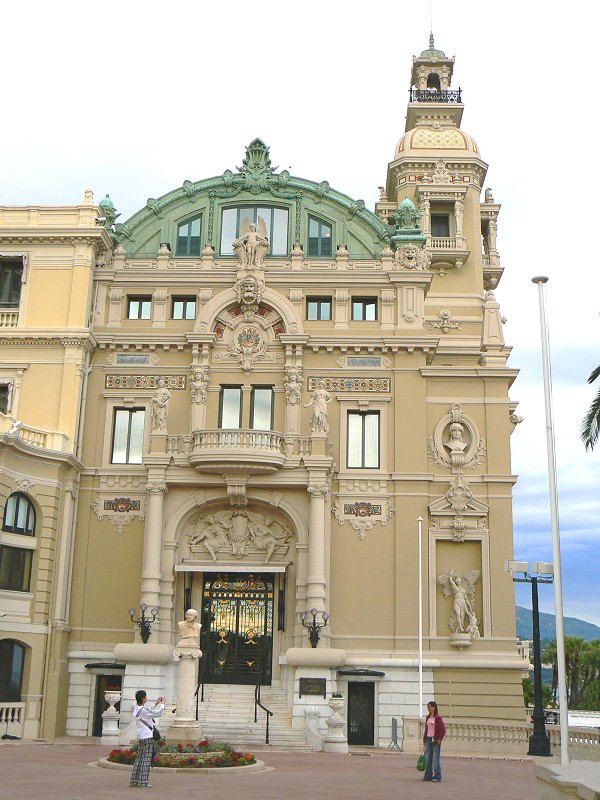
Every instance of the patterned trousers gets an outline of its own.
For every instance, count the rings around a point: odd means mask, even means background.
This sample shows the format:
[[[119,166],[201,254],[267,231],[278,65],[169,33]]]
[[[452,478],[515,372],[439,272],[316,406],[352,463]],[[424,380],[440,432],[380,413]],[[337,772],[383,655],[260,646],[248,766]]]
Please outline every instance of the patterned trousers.
[[[138,752],[134,763],[130,781],[131,785],[138,786],[143,785],[148,783],[149,773],[154,753],[154,746],[153,737],[138,740]]]

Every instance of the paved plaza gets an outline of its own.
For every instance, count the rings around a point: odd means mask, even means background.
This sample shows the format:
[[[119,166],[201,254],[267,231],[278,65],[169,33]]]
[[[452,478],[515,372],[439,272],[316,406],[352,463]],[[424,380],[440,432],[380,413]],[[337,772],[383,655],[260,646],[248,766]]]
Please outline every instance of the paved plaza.
[[[98,746],[94,741],[84,743],[65,740],[49,740],[42,742],[0,742],[0,772],[3,797],[24,800],[42,797],[46,800],[111,800],[135,797],[138,791],[174,799],[205,796],[211,800],[230,800],[235,796],[250,800],[302,800],[315,797],[319,800],[363,800],[370,798],[409,800],[422,798],[428,800],[437,792],[446,800],[464,800],[471,797],[481,800],[496,800],[536,796],[534,769],[532,760],[471,758],[448,755],[442,758],[443,781],[439,784],[425,783],[415,768],[416,756],[396,752],[373,750],[356,750],[353,755],[255,750],[256,756],[273,769],[259,773],[225,774],[217,771],[207,774],[179,774],[151,773],[152,790],[128,788],[129,772],[100,768],[91,764],[107,754],[109,748]]]

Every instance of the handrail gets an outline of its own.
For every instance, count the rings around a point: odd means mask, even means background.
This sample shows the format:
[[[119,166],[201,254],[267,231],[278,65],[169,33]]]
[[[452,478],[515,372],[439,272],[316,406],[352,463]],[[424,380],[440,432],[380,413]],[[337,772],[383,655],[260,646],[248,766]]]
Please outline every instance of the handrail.
[[[254,720],[255,724],[258,720],[257,718],[258,708],[259,707],[266,712],[266,733],[265,744],[270,744],[269,737],[269,716],[273,716],[273,712],[271,711],[261,703],[261,690],[260,677],[259,680],[255,687],[255,713]]]

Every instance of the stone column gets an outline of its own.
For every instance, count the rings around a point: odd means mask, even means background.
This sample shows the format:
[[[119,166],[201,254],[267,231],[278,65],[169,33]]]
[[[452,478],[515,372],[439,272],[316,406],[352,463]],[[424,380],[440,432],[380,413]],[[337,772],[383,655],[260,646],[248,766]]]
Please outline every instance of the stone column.
[[[325,502],[328,492],[328,486],[324,483],[316,483],[308,486],[307,490],[310,496],[309,521],[309,540],[307,590],[307,607],[325,611],[325,589],[326,585],[325,570]]]
[[[201,658],[202,652],[199,648],[192,646],[182,646],[175,647],[173,654],[179,660],[178,667],[176,710],[175,720],[169,729],[167,739],[181,741],[193,741],[199,739],[201,732],[199,723],[195,718],[195,699],[194,695],[197,687],[196,668],[197,661]]]
[[[144,538],[141,590],[141,601],[145,602],[150,607],[159,607],[160,595],[161,565],[163,518],[164,496],[167,491],[166,484],[161,480],[154,479],[147,482],[147,502]]]
[[[421,221],[421,228],[423,235],[430,236],[431,231],[430,224],[430,200],[423,200],[421,204]]]

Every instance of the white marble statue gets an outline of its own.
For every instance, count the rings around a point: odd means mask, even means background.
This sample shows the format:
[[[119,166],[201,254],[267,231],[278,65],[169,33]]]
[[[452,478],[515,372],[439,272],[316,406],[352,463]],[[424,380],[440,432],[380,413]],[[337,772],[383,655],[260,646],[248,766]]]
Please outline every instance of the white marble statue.
[[[449,626],[453,633],[468,633],[471,639],[479,637],[478,620],[475,613],[475,584],[480,574],[478,570],[471,570],[461,575],[450,569],[449,575],[441,575],[438,579],[446,598],[453,597],[453,610],[449,622]]]
[[[171,396],[171,392],[166,387],[166,382],[162,378],[157,381],[157,387],[151,399],[152,421],[152,431],[166,432],[167,428],[166,424],[168,412],[168,406]]]
[[[194,609],[190,608],[185,613],[185,620],[178,622],[179,641],[176,647],[198,647],[201,627],[201,624],[197,622],[198,612]]]
[[[311,421],[311,431],[314,433],[318,432],[327,433],[329,429],[328,420],[328,410],[327,406],[332,400],[331,396],[325,387],[325,381],[319,380],[316,385],[316,387],[311,393],[311,399],[309,403],[305,404],[304,408],[312,407],[313,415]]]
[[[232,242],[232,247],[237,256],[240,258],[241,266],[245,268],[252,269],[261,266],[264,257],[268,251],[269,247],[269,243],[266,233],[266,224],[263,218],[259,216],[257,223],[251,222],[245,217],[240,226],[240,236]]]

